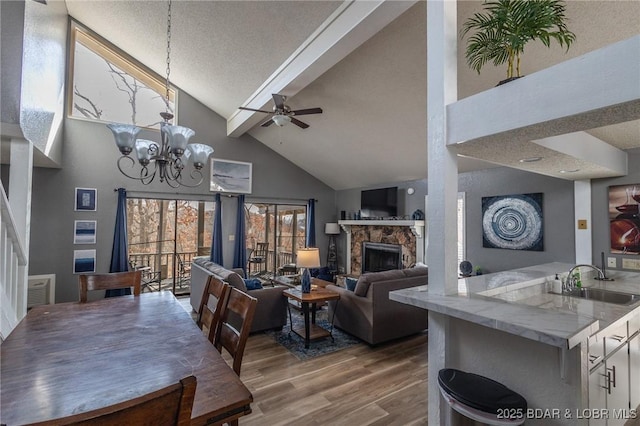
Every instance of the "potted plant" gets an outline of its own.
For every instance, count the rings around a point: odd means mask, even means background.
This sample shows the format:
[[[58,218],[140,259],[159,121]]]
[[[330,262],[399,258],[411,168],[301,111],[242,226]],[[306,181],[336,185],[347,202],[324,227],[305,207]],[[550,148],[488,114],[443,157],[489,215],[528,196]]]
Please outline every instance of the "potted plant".
[[[575,39],[575,34],[567,29],[565,11],[565,2],[560,0],[498,0],[484,2],[484,12],[475,14],[464,23],[461,32],[462,39],[473,29],[473,34],[468,38],[465,56],[469,67],[475,70],[479,73],[484,64],[490,61],[497,66],[507,62],[507,79],[499,84],[521,77],[520,72],[521,55],[526,44],[531,41],[540,40],[545,46],[550,47],[551,40],[555,39],[559,44],[567,49]]]

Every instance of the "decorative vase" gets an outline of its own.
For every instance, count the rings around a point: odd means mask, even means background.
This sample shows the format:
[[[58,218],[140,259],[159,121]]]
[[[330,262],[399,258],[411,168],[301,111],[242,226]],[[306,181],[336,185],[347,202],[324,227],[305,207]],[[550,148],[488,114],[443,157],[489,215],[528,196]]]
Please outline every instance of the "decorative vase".
[[[311,278],[309,270],[309,268],[304,268],[301,279],[301,289],[302,293],[310,293],[311,291]]]

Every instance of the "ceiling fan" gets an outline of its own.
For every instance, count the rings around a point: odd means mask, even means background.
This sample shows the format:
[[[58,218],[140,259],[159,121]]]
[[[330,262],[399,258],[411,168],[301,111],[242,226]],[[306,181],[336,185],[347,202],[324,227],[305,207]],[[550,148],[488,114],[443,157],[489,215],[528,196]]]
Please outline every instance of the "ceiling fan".
[[[273,114],[273,116],[260,125],[263,127],[267,127],[274,123],[281,127],[290,122],[304,129],[308,128],[310,126],[294,117],[294,116],[314,114],[318,114],[324,111],[320,108],[314,108],[295,110],[291,110],[289,106],[285,104],[286,96],[278,94],[272,94],[274,102],[273,111],[260,110],[244,107],[240,107],[238,109]]]

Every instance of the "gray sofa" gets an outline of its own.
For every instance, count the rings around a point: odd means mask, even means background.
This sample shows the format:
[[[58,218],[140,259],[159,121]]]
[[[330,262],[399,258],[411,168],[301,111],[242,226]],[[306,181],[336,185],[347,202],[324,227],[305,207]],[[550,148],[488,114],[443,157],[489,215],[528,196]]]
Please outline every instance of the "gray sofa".
[[[426,329],[428,325],[428,310],[390,300],[389,291],[424,285],[428,284],[428,267],[416,267],[402,270],[395,270],[363,274],[358,279],[354,291],[335,285],[328,285],[326,288],[340,293],[340,301],[329,301],[329,319],[335,311],[334,326],[373,345],[414,334]]]
[[[243,269],[237,269],[229,270],[208,260],[208,258],[194,258],[191,269],[191,290],[190,301],[194,311],[198,313],[208,276],[212,275],[238,289],[258,299],[256,310],[251,329],[251,333],[271,329],[280,329],[286,324],[287,300],[281,292],[289,287],[281,286],[267,286],[261,289],[248,290],[243,280]]]

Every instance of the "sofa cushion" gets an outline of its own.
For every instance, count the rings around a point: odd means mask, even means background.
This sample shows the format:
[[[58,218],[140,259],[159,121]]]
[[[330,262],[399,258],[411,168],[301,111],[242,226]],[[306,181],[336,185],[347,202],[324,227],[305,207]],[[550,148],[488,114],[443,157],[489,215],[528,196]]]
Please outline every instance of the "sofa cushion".
[[[345,288],[350,291],[354,291],[357,283],[358,279],[353,277],[345,277],[344,280]]]
[[[410,277],[427,276],[428,274],[428,269],[429,268],[425,267],[416,266],[416,267],[405,269],[403,270],[405,277]]]
[[[375,282],[393,280],[403,278],[405,277],[403,270],[389,270],[379,272],[367,273],[360,276],[356,285],[354,292],[357,295],[362,297],[366,296],[369,289],[370,284]]]
[[[260,280],[256,278],[251,278],[247,279],[243,279],[245,285],[248,291],[253,290],[254,290],[263,288],[262,284]]]

